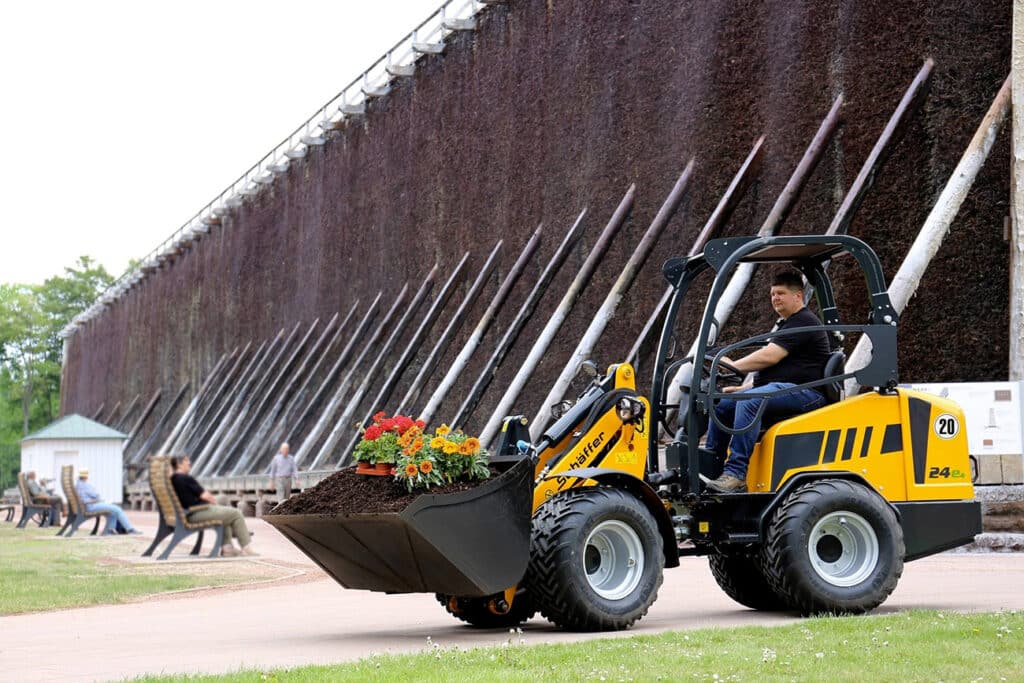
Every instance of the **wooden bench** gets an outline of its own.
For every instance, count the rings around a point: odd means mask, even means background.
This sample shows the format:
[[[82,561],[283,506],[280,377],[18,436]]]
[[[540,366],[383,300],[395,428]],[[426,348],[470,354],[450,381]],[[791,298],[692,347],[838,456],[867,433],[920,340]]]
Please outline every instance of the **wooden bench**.
[[[40,515],[39,527],[46,527],[51,525],[51,507],[49,503],[43,504],[38,504],[34,502],[28,487],[26,478],[24,472],[19,472],[17,476],[19,492],[22,500],[22,514],[16,528],[23,528],[27,525],[28,521],[36,515]]]
[[[89,512],[79,496],[75,485],[73,465],[63,465],[61,469],[61,485],[68,504],[68,513],[64,524],[58,532],[57,536],[62,536],[66,533],[67,538],[71,538],[81,525],[90,519],[95,519],[95,523],[90,535],[96,535],[98,531],[100,522],[103,517],[107,517],[105,529],[111,529],[109,516],[111,512],[103,511]]]
[[[213,547],[208,557],[212,558],[220,556],[224,534],[223,522],[216,520],[195,523],[189,521],[172,484],[169,460],[166,456],[155,456],[150,460],[149,473],[150,488],[159,513],[158,531],[155,539],[143,554],[144,557],[151,556],[163,539],[171,535],[170,541],[158,560],[166,560],[174,548],[184,539],[193,534],[199,535],[190,555],[198,555],[201,549],[204,531],[211,528],[216,535]],[[210,506],[193,506],[189,511],[197,511]]]
[[[6,513],[6,517],[5,521],[9,522],[13,521],[15,506],[6,504],[0,506],[0,513]]]

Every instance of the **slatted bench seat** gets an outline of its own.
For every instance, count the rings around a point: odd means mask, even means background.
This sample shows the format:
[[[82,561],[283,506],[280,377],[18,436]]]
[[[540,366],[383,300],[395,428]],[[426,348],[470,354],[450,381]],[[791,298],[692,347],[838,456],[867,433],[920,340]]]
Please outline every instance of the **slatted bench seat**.
[[[72,537],[81,525],[92,518],[96,521],[90,535],[96,536],[98,532],[100,521],[106,517],[105,531],[110,528],[109,511],[88,511],[78,494],[75,485],[73,465],[62,465],[61,470],[61,486],[68,504],[68,513],[64,524],[58,532],[58,536]]]
[[[171,535],[170,541],[158,560],[166,560],[176,545],[191,534],[199,534],[190,555],[198,555],[201,549],[204,531],[212,530],[216,535],[213,547],[208,557],[220,557],[224,534],[223,522],[216,520],[196,523],[189,521],[172,484],[169,460],[166,456],[155,456],[150,460],[149,473],[150,488],[159,513],[159,522],[156,538],[142,556],[151,556],[163,539]],[[200,510],[208,506],[193,506],[190,511]]]

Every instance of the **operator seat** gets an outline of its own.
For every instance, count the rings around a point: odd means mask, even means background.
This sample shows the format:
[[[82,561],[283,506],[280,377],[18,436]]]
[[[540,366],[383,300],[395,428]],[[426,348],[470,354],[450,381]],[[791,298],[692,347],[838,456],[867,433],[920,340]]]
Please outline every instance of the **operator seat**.
[[[803,413],[796,411],[789,411],[770,408],[765,411],[762,418],[761,429],[758,436],[758,442],[766,430],[777,423]],[[843,373],[846,359],[844,351],[840,349],[830,353],[823,371],[822,378],[837,377]],[[825,406],[839,402],[843,397],[843,384],[841,379],[815,388],[825,397]]]

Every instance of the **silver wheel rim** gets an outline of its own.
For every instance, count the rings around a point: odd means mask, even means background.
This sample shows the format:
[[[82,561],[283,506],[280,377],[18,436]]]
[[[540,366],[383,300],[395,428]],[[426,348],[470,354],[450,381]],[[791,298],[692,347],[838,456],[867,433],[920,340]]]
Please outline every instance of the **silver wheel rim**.
[[[879,543],[873,527],[860,515],[847,511],[837,511],[824,516],[812,528],[808,541],[808,552],[813,570],[823,579],[833,586],[847,587],[859,584],[872,574],[879,562]]]
[[[586,578],[591,588],[602,598],[610,600],[619,600],[631,594],[639,584],[644,570],[645,559],[642,543],[637,533],[627,524],[618,520],[609,520],[600,523],[591,531],[584,545],[583,561]]]

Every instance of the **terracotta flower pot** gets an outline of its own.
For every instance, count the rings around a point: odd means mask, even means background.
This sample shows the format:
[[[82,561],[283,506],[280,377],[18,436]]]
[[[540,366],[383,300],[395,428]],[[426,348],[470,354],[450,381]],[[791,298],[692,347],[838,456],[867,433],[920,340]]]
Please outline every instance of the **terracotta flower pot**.
[[[356,472],[360,474],[371,474],[375,472],[375,466],[367,460],[358,461]]]
[[[377,473],[381,473],[386,475],[390,475],[391,471],[394,467],[394,463],[379,462],[375,464],[375,469]]]

